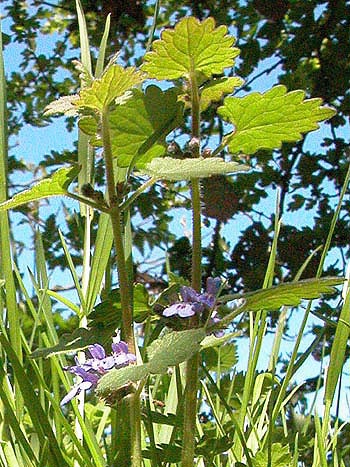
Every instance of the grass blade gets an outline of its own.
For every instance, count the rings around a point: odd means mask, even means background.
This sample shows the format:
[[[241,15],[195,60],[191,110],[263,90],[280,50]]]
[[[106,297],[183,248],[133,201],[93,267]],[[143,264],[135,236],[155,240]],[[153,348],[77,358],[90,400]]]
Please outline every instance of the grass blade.
[[[20,389],[29,414],[36,429],[41,445],[44,445],[45,441],[49,440],[49,449],[48,453],[50,458],[51,465],[58,465],[63,467],[69,465],[64,457],[62,452],[54,434],[51,427],[50,422],[40,403],[39,399],[34,389],[32,384],[15,352],[10,343],[3,334],[0,334],[0,341],[7,354],[12,366],[13,370],[17,377]]]
[[[101,288],[102,281],[107,267],[113,242],[113,237],[110,219],[108,215],[101,213],[99,221],[95,245],[95,249],[92,260],[91,265],[90,278],[86,298],[86,302],[87,314],[91,311],[95,303],[98,294]]]
[[[99,78],[102,74],[104,67],[107,43],[108,38],[110,29],[110,22],[111,14],[108,14],[106,21],[104,32],[101,41],[99,51],[96,64],[95,74],[95,78]]]
[[[6,287],[5,303],[7,312],[7,317],[9,328],[9,336],[11,344],[20,362],[22,361],[22,355],[19,316],[16,297],[16,291],[12,268],[11,245],[11,240],[8,212],[0,212],[0,249],[1,253],[0,270],[0,276],[5,279]],[[8,126],[6,102],[7,102],[6,89],[6,84],[2,51],[3,50],[1,26],[0,21],[0,202],[5,201],[8,196],[7,189],[8,165],[8,149],[7,130]],[[16,408],[18,416],[22,412],[23,406],[19,392],[16,398]],[[15,379],[15,387],[17,385]]]

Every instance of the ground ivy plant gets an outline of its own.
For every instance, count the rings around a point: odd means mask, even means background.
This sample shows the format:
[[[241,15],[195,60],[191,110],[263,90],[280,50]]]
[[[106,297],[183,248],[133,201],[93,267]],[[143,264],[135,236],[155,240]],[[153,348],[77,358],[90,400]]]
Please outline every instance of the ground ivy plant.
[[[165,29],[145,55],[140,69],[122,67],[114,57],[103,70],[93,76],[87,64],[77,63],[83,85],[78,95],[66,96],[48,105],[46,115],[64,114],[77,116],[80,132],[88,137],[90,146],[104,159],[106,193],[102,193],[90,184],[83,184],[79,193],[69,188],[80,172],[82,166],[65,167],[0,205],[1,210],[13,209],[20,205],[52,196],[64,196],[78,201],[87,209],[99,211],[112,230],[118,276],[118,291],[111,291],[119,310],[90,302],[86,325],[61,340],[55,347],[38,349],[33,356],[44,357],[70,351],[86,351],[82,358],[76,358],[75,365],[64,368],[80,378],[62,401],[65,406],[83,391],[93,389],[100,398],[113,405],[126,401],[120,413],[121,424],[127,432],[123,465],[142,466],[141,431],[140,398],[147,379],[185,363],[182,436],[181,465],[187,467],[194,466],[198,402],[199,356],[203,349],[225,344],[231,337],[228,329],[232,320],[243,313],[274,309],[286,305],[295,306],[303,299],[312,299],[331,292],[342,280],[337,278],[322,278],[286,284],[240,295],[222,295],[224,284],[220,278],[210,278],[204,290],[202,286],[202,252],[200,179],[216,175],[233,174],[240,178],[254,168],[242,163],[242,156],[250,155],[261,149],[277,149],[285,142],[297,141],[306,133],[318,128],[318,123],[333,116],[334,110],[323,105],[320,99],[305,99],[305,92],[300,90],[290,92],[282,85],[276,86],[264,93],[255,92],[241,97],[232,96],[244,83],[239,76],[227,76],[227,70],[232,70],[239,52],[225,26],[216,26],[211,17],[201,22],[192,17],[185,17],[171,29]],[[192,205],[192,279],[189,285],[178,278],[159,296],[149,297],[145,288],[133,283],[127,242],[128,212],[141,194],[158,181],[188,182]],[[203,150],[201,139],[201,113],[210,107],[217,108],[217,116],[226,123],[227,133],[217,147]],[[150,326],[157,330],[147,342],[141,358],[134,330],[135,321],[142,323],[151,316]],[[190,122],[190,131],[186,138],[186,151],[174,155],[170,149],[174,131],[182,127],[185,120]],[[111,339],[118,328],[123,340],[113,342],[110,354],[102,344]],[[131,181],[134,176],[142,177],[143,184],[133,191]],[[95,322],[108,322],[109,326],[97,326]]]

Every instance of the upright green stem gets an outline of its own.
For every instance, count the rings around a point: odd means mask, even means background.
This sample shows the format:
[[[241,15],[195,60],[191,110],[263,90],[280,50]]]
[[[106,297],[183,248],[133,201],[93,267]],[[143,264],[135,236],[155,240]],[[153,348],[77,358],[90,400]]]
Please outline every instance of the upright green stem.
[[[113,234],[116,251],[116,257],[121,301],[122,317],[122,337],[128,344],[130,352],[134,353],[135,349],[133,327],[133,315],[130,286],[126,266],[122,227],[122,220],[118,194],[115,185],[115,180],[109,128],[108,111],[107,108],[102,114],[102,133],[105,163],[108,200],[110,208],[109,212],[111,220]]]
[[[197,405],[198,379],[199,355],[198,353],[187,361],[186,366],[185,391],[184,398],[184,419],[183,436],[182,459],[182,467],[190,467],[194,466],[195,448]],[[200,197],[200,186],[199,179],[191,179],[191,186],[192,210],[192,277],[191,279],[192,287],[199,292],[201,288],[202,262],[201,222]],[[192,112],[192,133],[191,148],[193,157],[200,157],[200,100],[197,82],[195,72],[192,72],[190,77]]]
[[[140,396],[137,392],[137,394],[132,394],[128,397],[130,397],[131,432],[131,465],[134,467],[141,467],[142,463],[141,438],[141,411]]]
[[[103,143],[106,175],[107,193],[109,205],[109,210],[116,252],[116,258],[118,274],[122,316],[122,339],[127,342],[130,352],[135,354],[135,347],[133,327],[133,312],[131,286],[127,270],[122,225],[122,215],[118,193],[116,189],[110,135],[108,109],[104,109],[102,116],[102,135]],[[130,394],[127,400],[123,400],[121,406],[119,423],[123,430],[123,444],[122,448],[123,466],[141,467],[142,462],[142,458],[140,436],[140,409],[138,395]]]
[[[186,371],[184,401],[184,416],[183,435],[182,458],[182,467],[193,467],[195,454],[195,441],[196,429],[197,407],[198,377],[199,357],[199,353],[197,353],[186,362]]]
[[[192,217],[192,286],[195,290],[200,291],[201,285],[201,274],[202,270],[201,265],[202,261],[201,228],[200,186],[199,179],[191,179]],[[200,157],[200,99],[195,71],[190,76],[191,93],[192,123],[192,137],[191,141],[192,145],[191,149],[193,157]]]
[[[200,187],[198,179],[193,179],[191,183],[192,183],[192,191],[191,195],[192,199],[192,263],[192,286],[195,290],[200,291],[201,287],[201,283],[202,267],[201,263],[202,259],[201,231],[201,222],[200,199]]]

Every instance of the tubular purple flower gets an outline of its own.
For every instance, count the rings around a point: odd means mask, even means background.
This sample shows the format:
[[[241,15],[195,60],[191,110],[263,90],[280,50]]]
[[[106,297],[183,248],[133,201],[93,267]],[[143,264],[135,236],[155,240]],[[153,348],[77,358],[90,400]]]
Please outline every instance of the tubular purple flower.
[[[196,314],[196,310],[192,303],[187,303],[179,302],[181,303],[176,303],[166,308],[163,312],[163,316],[167,317],[171,317],[172,316],[177,315],[182,318],[190,317],[195,315]]]
[[[126,366],[135,361],[136,361],[136,356],[133,354],[128,352],[128,345],[123,341],[117,342],[119,343],[113,342],[112,345],[113,354],[112,355],[114,360],[114,364],[116,368],[120,368]]]
[[[193,288],[186,286],[182,286],[180,289],[180,294],[184,302],[190,303],[193,302],[198,302],[200,297],[200,294],[196,292]]]
[[[220,278],[208,278],[205,292],[201,294],[197,292],[192,288],[187,286],[182,286],[180,289],[180,295],[183,301],[172,304],[163,311],[163,316],[167,317],[176,316],[183,318],[194,316],[196,314],[200,315],[202,313],[206,310],[211,310],[215,306],[216,296],[220,288],[221,282]]]
[[[112,346],[111,344],[112,350],[113,352],[117,354],[124,353],[128,353],[128,347],[127,343],[123,341],[115,342],[113,340]]]
[[[62,406],[66,404],[83,391],[83,392],[96,386],[99,379],[97,375],[92,374],[79,367],[71,367],[67,370],[73,373],[82,378],[81,382],[73,386],[71,390],[67,394],[61,401],[60,405]]]
[[[106,354],[104,349],[102,345],[95,343],[97,344],[95,344],[88,346],[88,349],[90,353],[93,358],[101,360],[105,358]]]

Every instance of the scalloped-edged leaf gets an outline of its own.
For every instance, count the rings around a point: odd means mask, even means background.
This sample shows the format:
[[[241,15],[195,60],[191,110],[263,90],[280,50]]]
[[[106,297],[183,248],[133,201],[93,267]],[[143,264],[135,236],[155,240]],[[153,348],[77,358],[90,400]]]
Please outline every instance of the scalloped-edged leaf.
[[[237,345],[233,343],[228,343],[228,344],[220,346],[205,348],[201,353],[202,360],[208,370],[213,371],[219,371],[221,372],[232,371],[232,368],[237,364],[238,360]]]
[[[88,315],[89,321],[91,326],[95,326],[101,323],[105,326],[114,324],[115,328],[121,327],[122,316],[121,311],[120,293],[118,289],[114,289],[109,292],[107,298],[102,301],[102,302],[95,306],[94,310]],[[139,283],[134,285],[133,290],[133,305],[134,319],[137,323],[144,321],[151,312],[151,308],[149,304],[149,296],[146,288],[144,284]]]
[[[318,98],[304,100],[306,92],[299,90],[288,92],[285,86],[279,85],[262,94],[255,92],[243,97],[226,97],[223,106],[219,107],[218,112],[222,118],[232,123],[235,128],[233,132],[225,136],[225,141],[232,153],[242,152],[246,154],[253,154],[259,149],[276,149],[282,146],[282,142],[292,142],[300,140],[303,134],[320,128],[317,122],[325,120],[333,116],[336,112],[332,108],[322,105],[322,100]]]
[[[116,107],[110,114],[110,127],[112,151],[117,160],[119,166],[128,166],[133,160],[139,166],[151,160],[164,154],[166,150],[165,138],[172,130],[180,125],[183,118],[183,104],[177,101],[177,90],[173,88],[163,91],[158,87],[154,85],[149,85],[144,93],[138,90],[133,90],[133,96],[124,105]]]
[[[84,116],[79,119],[78,123],[79,129],[83,131],[86,135],[91,136],[96,136],[98,132],[98,126],[97,122],[95,118],[91,116]]]
[[[318,279],[308,279],[295,282],[281,284],[273,287],[252,292],[242,295],[225,295],[218,300],[221,302],[228,302],[232,300],[243,298],[245,302],[240,308],[241,311],[275,310],[283,306],[296,306],[300,304],[301,300],[306,299],[315,299],[319,298],[324,294],[331,294],[335,292],[334,287],[343,283],[345,279],[337,277],[327,277]]]
[[[136,85],[141,83],[144,79],[143,73],[136,71],[134,67],[124,68],[120,65],[114,64],[109,67],[102,76],[102,77],[93,81],[91,87],[82,89],[79,94],[80,98],[73,103],[78,107],[88,108],[94,110],[101,111],[114,101],[119,97],[123,96],[125,92],[129,90]]]
[[[289,449],[288,445],[283,446],[281,443],[273,443],[271,447],[266,446],[264,450],[260,450],[252,460],[253,467],[266,467],[270,465],[274,467],[290,467],[292,464],[292,456]]]
[[[66,333],[61,336],[58,344],[49,348],[41,348],[34,351],[31,355],[32,358],[37,358],[41,357],[44,358],[59,354],[71,352],[76,352],[96,343],[100,343],[102,346],[115,332],[115,327],[107,327],[102,326],[98,327],[95,327],[91,329],[81,328],[76,329],[70,334]]]
[[[131,383],[135,383],[140,380],[149,375],[150,373],[146,364],[142,365],[132,365],[124,368],[111,370],[99,380],[97,388],[95,390],[96,395],[101,398],[106,399],[111,399],[111,395],[116,393],[122,388],[127,385]]]
[[[208,85],[204,86],[201,92],[200,105],[201,111],[203,111],[213,102],[219,102],[224,95],[233,93],[234,89],[240,87],[244,84],[244,80],[239,77],[225,77],[211,81]]]
[[[156,158],[142,168],[140,172],[154,178],[174,181],[189,180],[193,178],[204,178],[220,174],[224,174],[247,171],[251,168],[250,167],[233,161],[231,162],[226,162],[222,159],[218,157],[177,159],[169,157],[165,157],[163,158]]]
[[[78,174],[80,169],[78,166],[73,166],[69,167],[66,167],[59,169],[49,177],[42,180],[37,183],[30,188],[15,195],[10,199],[0,204],[0,211],[3,211],[15,208],[21,205],[44,198],[63,195],[67,195],[67,189],[70,184]]]
[[[71,95],[67,96],[63,96],[47,105],[44,112],[44,116],[49,116],[61,114],[64,114],[68,116],[73,116],[77,115],[78,111],[77,107],[74,105],[79,99],[79,95]]]
[[[232,67],[234,63],[234,59],[239,53],[239,49],[232,47],[236,39],[228,35],[226,26],[220,26],[215,29],[215,22],[213,18],[209,18],[201,22],[193,17],[186,17],[179,21],[173,30],[167,29],[162,32],[160,40],[154,41],[152,46],[153,50],[144,56],[145,63],[141,67],[143,71],[147,72],[149,76],[160,80],[165,79],[170,80],[185,77],[194,72],[203,74],[208,77],[214,74],[221,74],[225,68]]]

